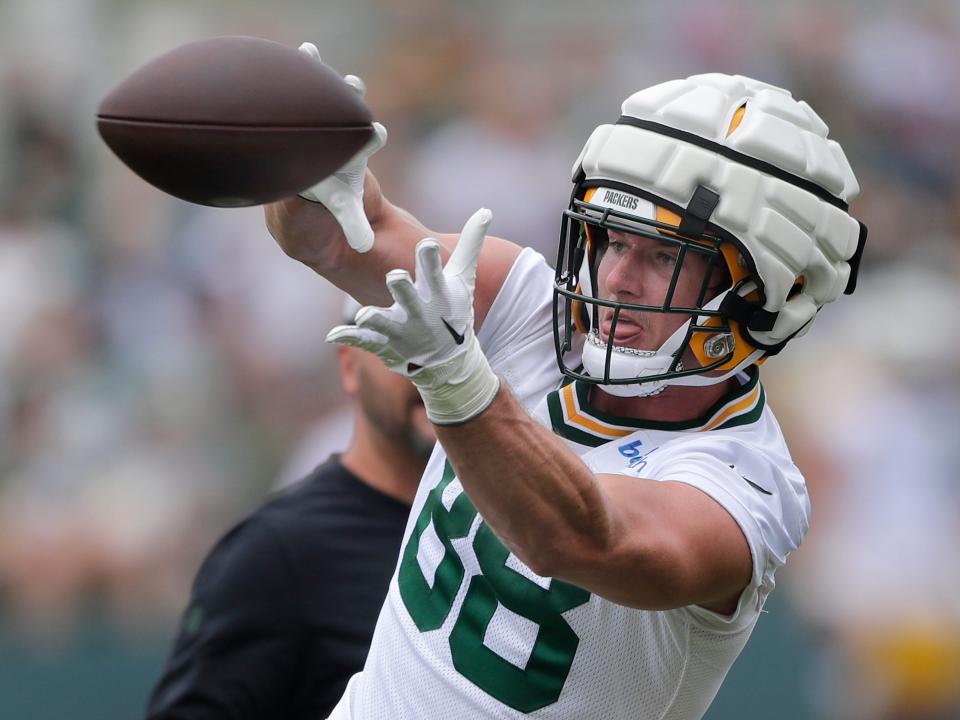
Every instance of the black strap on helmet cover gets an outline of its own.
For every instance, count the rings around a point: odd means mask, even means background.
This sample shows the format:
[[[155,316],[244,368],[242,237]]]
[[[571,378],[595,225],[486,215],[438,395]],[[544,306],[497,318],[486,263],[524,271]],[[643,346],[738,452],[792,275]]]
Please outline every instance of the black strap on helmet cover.
[[[864,250],[868,231],[866,225],[858,220],[860,230],[857,248],[852,257],[847,261],[850,267],[850,275],[844,293],[848,295],[852,294],[856,288],[858,275],[863,252]]]
[[[721,315],[737,322],[747,329],[759,332],[767,332],[773,329],[779,313],[766,310],[740,296],[735,290],[731,290],[722,301],[719,308]]]
[[[766,310],[746,300],[734,291],[730,291],[719,306],[719,311],[723,316],[736,321],[749,330],[762,332],[772,330],[779,314]],[[700,184],[696,189],[682,216],[679,230],[681,234],[690,237],[700,237],[705,231],[708,220],[719,203],[720,195]]]
[[[765,355],[770,356],[777,355],[796,334],[796,332],[781,342],[771,345],[758,341],[749,331],[765,332],[773,329],[778,313],[766,310],[751,303],[732,290],[727,295],[722,302],[719,309],[722,315],[740,324],[745,334],[753,345],[765,351]]]
[[[700,237],[705,232],[708,220],[719,203],[720,198],[719,194],[701,185],[696,188],[686,209],[682,215],[679,230],[680,234],[690,237]]]
[[[740,152],[720,143],[712,141],[692,133],[655,122],[624,115],[618,119],[617,124],[628,125],[686,142],[709,150],[738,163],[765,173],[810,192],[824,201],[846,212],[848,211],[848,204],[843,200],[816,183],[788,172],[770,163]]]

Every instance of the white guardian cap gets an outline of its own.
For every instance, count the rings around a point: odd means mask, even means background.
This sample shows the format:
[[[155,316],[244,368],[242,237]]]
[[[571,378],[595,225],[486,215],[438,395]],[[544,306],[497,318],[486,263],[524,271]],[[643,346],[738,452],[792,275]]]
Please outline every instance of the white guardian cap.
[[[788,91],[750,78],[706,73],[657,85],[626,98],[618,122],[594,129],[573,168],[574,191],[562,222],[555,288],[557,310],[555,337],[559,366],[568,376],[600,384],[613,395],[652,395],[670,384],[705,385],[717,383],[779,351],[792,339],[807,332],[821,306],[853,291],[867,228],[848,214],[848,203],[860,192],[858,183],[840,145],[828,137],[828,127],[806,102],[795,100]],[[597,268],[606,250],[611,229],[671,244],[677,248],[674,274],[661,303],[638,305],[598,296]],[[615,342],[617,320],[647,313],[666,313],[687,318],[659,347],[629,347]],[[698,302],[680,306],[673,297],[685,263],[703,273]],[[562,358],[580,333],[586,336],[582,368],[569,367]],[[601,332],[600,316],[612,314]],[[710,284],[720,274],[723,285]]]

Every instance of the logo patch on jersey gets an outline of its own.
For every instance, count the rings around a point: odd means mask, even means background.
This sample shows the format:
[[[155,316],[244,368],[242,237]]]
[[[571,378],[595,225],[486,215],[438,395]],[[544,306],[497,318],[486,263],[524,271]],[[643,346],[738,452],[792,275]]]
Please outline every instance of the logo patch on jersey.
[[[620,454],[627,458],[634,458],[638,457],[642,454],[639,449],[643,444],[642,440],[637,440],[632,442],[621,445],[617,448]]]
[[[639,472],[647,466],[647,457],[658,448],[656,447],[649,449],[642,453],[640,449],[643,445],[643,440],[637,440],[618,446],[618,452],[623,456],[629,460],[627,467],[631,470]]]
[[[660,447],[656,447],[649,450],[643,454],[631,460],[627,468],[638,473],[648,465],[648,457]]]
[[[745,476],[740,474],[741,478],[746,481],[749,485],[761,493],[769,496],[773,496],[773,493],[765,489]],[[735,466],[731,464],[729,467],[736,471]]]

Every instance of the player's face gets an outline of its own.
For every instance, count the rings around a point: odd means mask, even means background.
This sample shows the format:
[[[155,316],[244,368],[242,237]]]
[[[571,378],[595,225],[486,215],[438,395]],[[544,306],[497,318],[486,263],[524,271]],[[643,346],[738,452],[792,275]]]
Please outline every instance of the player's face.
[[[632,304],[660,306],[664,303],[674,274],[680,248],[675,244],[610,229],[608,235],[609,241],[600,260],[597,274],[599,298]],[[614,333],[614,345],[646,350],[656,350],[691,316],[681,313],[621,311]],[[707,257],[700,253],[687,251],[671,302],[671,307],[696,307],[708,263]],[[606,343],[612,326],[613,308],[599,307],[599,337]],[[719,277],[711,278],[711,287],[719,281]]]
[[[389,440],[422,456],[428,456],[436,441],[435,431],[427,417],[420,395],[408,380],[386,368],[376,356],[360,350],[349,349],[356,354],[357,388],[356,398],[361,412],[366,416],[373,428]]]

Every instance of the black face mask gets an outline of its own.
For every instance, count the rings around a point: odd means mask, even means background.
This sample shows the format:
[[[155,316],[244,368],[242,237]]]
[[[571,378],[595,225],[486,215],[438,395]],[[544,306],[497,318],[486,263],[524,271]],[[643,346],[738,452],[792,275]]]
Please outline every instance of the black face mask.
[[[598,187],[599,183],[579,183],[569,206],[563,214],[554,286],[554,338],[559,368],[569,378],[608,385],[623,385],[661,381],[710,372],[731,361],[734,356],[734,336],[720,309],[704,310],[703,306],[719,293],[730,287],[730,275],[720,246],[728,240],[704,224],[696,236],[682,234],[676,225],[638,217],[627,211],[583,201],[591,187]],[[663,270],[670,278],[660,304],[639,305],[598,298],[597,268],[608,249],[610,230],[656,241],[674,258],[672,266]],[[615,353],[643,355],[644,351],[618,347],[614,342],[618,324],[627,312],[633,319],[649,314],[678,315],[690,320],[684,336],[661,371],[641,376],[623,377],[610,372]],[[579,365],[574,366],[564,358],[575,345],[578,333],[587,336],[590,343],[603,346],[605,357],[603,371],[590,374]],[[684,305],[674,301],[682,271],[692,267],[702,272],[695,303]],[[627,205],[637,200],[638,189],[623,187],[622,193],[609,189],[617,184],[604,181],[602,191],[608,201],[611,193],[615,204]],[[602,316],[608,318],[604,325],[605,340],[598,334]],[[699,353],[688,352],[695,344],[701,349]],[[717,269],[722,270],[721,279],[717,279]],[[657,205],[666,205],[662,200],[656,199]]]

